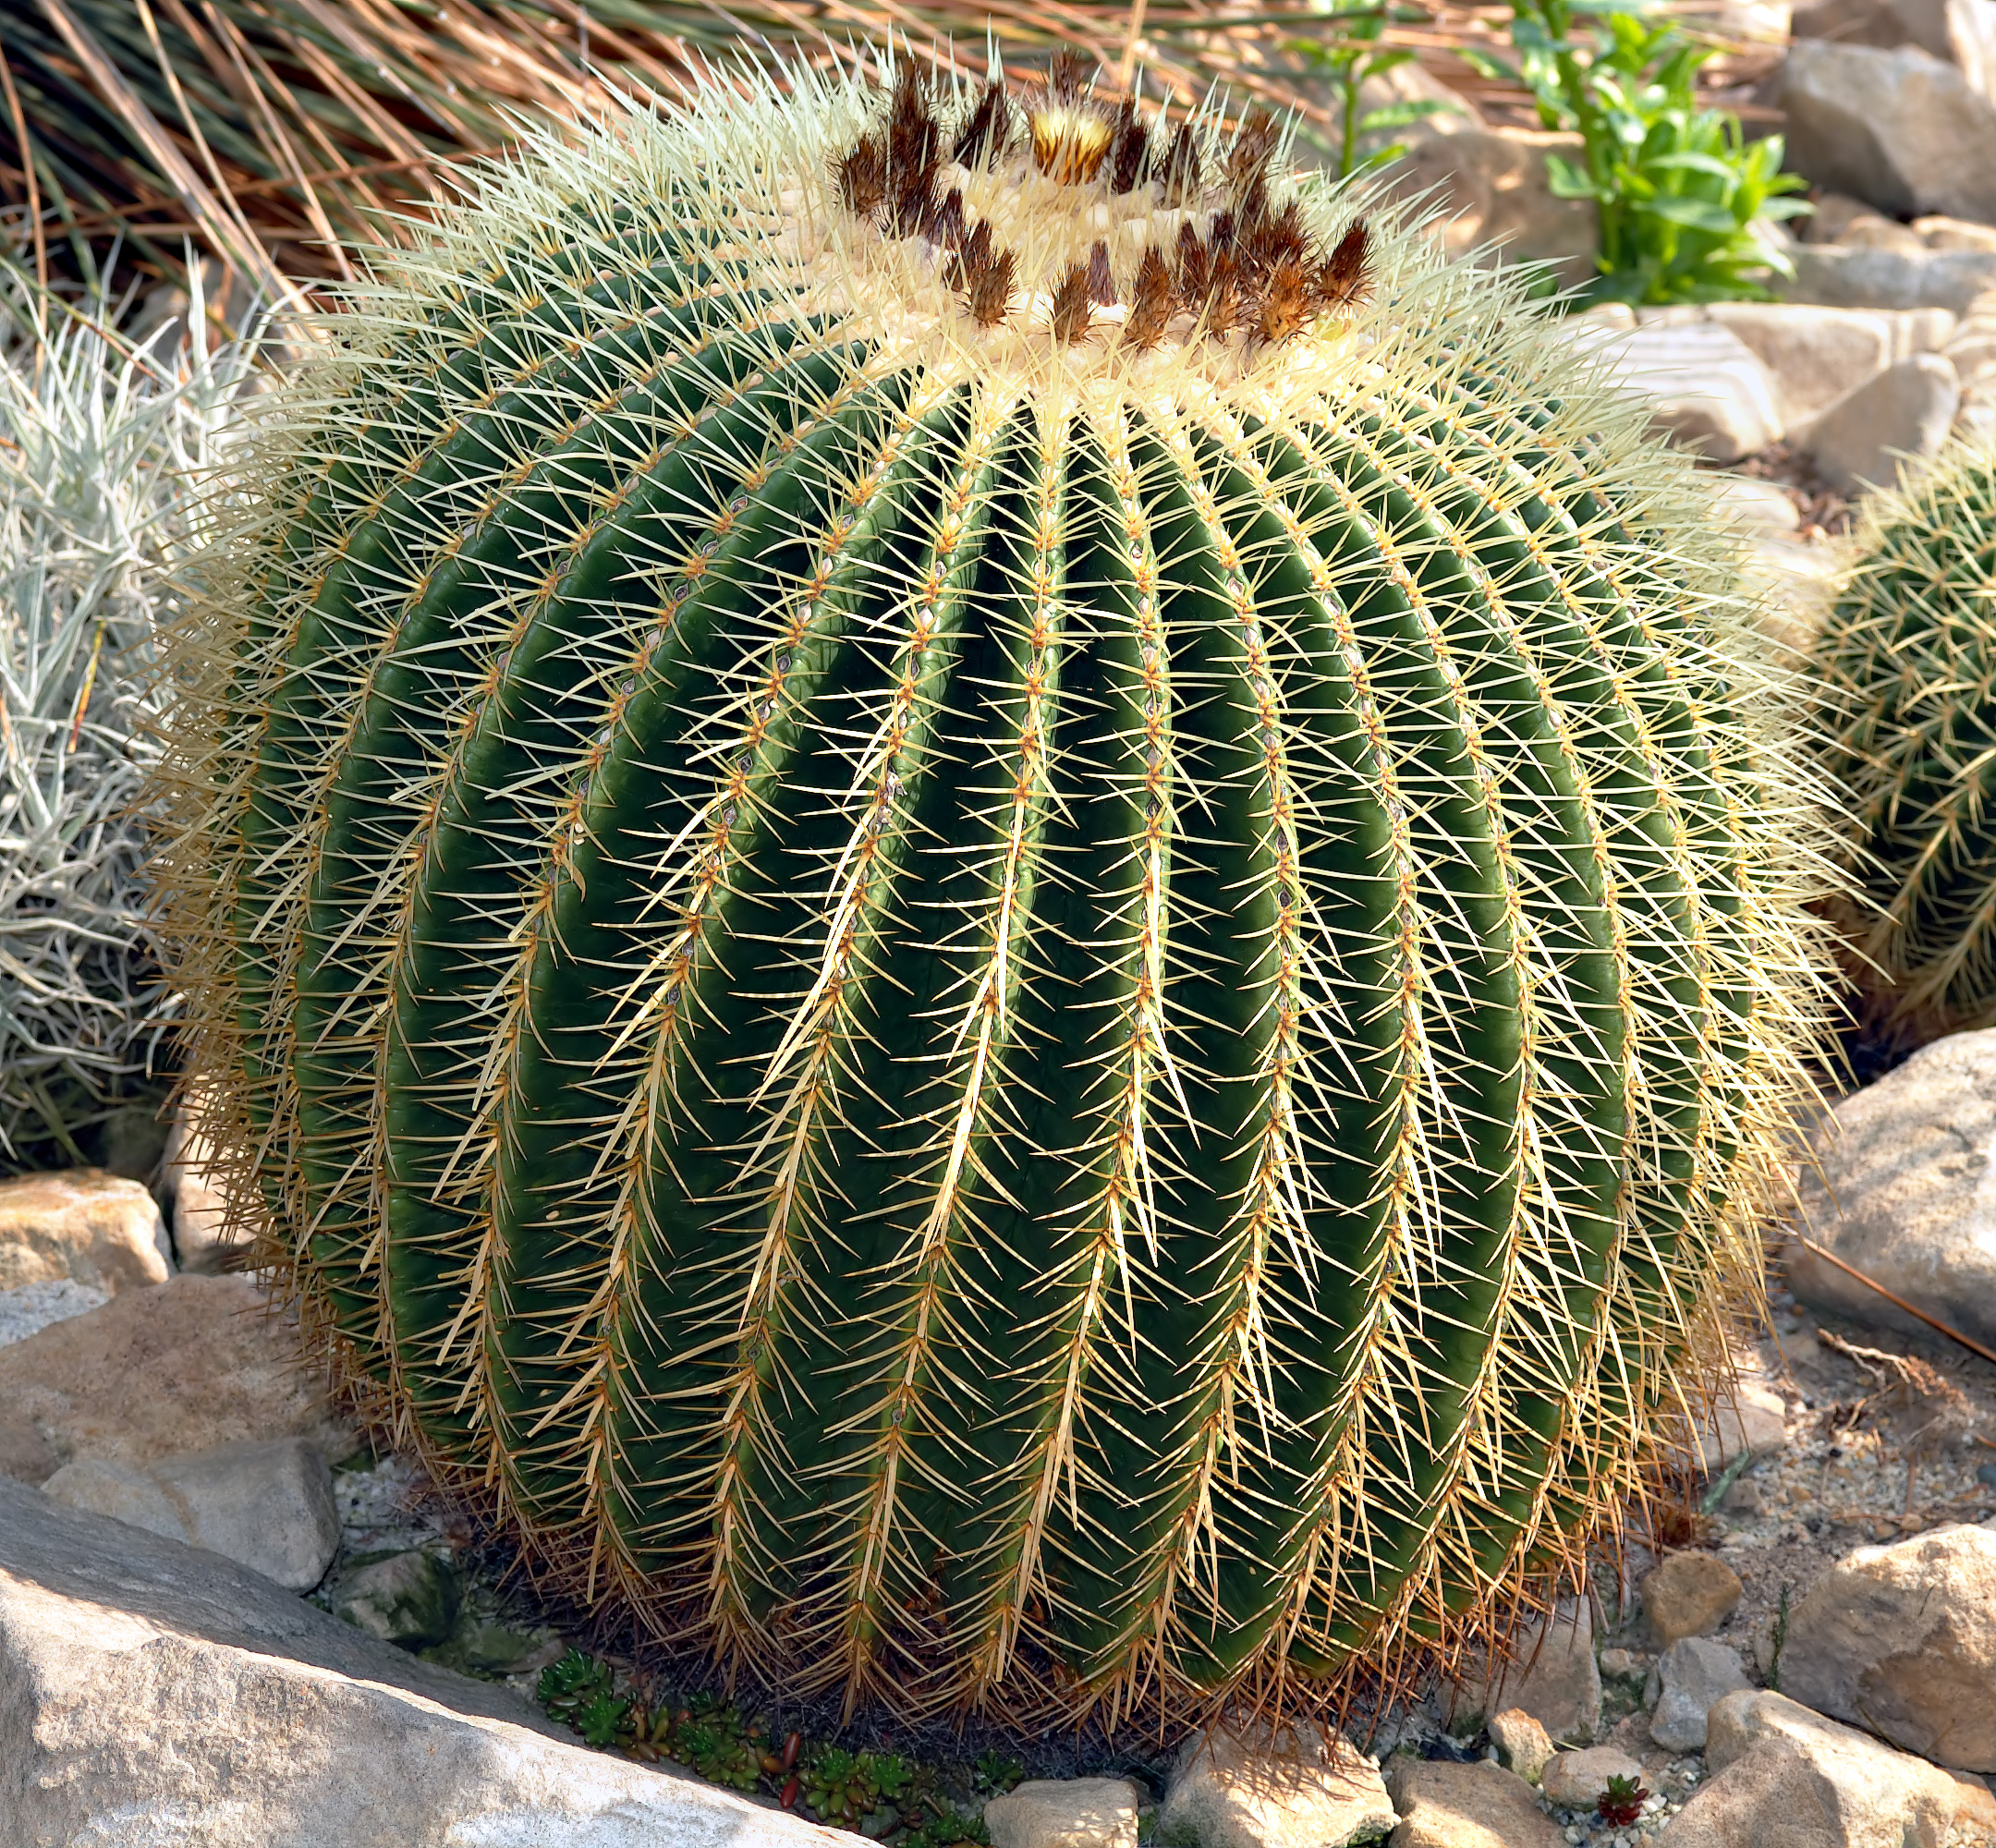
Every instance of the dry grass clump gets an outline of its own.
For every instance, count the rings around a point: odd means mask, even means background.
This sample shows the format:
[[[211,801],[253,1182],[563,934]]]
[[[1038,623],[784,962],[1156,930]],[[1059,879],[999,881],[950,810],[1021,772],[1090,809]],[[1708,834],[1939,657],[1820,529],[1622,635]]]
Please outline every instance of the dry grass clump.
[[[18,292],[0,297],[0,1173],[102,1160],[103,1122],[125,1100],[156,1091],[167,1016],[143,922],[144,820],[134,805],[161,745],[151,730],[163,707],[152,680],[152,641],[171,601],[164,572],[197,534],[201,517],[190,480],[211,462],[247,361],[236,348],[212,357],[168,324],[137,348],[113,333],[114,305],[100,298],[78,307]]]

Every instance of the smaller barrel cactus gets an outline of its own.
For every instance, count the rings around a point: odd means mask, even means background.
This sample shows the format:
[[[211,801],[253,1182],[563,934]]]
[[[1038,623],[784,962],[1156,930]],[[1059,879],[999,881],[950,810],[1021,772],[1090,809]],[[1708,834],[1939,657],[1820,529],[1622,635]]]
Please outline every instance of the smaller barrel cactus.
[[[1996,1022],[1996,834],[1990,810],[1996,796],[1996,444],[1958,445],[1906,491],[1876,499],[1860,533],[1856,563],[1820,638],[1816,660],[1831,709],[1829,769],[1852,790],[1857,894],[1846,918],[1856,950],[1855,967],[1873,1024],[1901,1041]]]

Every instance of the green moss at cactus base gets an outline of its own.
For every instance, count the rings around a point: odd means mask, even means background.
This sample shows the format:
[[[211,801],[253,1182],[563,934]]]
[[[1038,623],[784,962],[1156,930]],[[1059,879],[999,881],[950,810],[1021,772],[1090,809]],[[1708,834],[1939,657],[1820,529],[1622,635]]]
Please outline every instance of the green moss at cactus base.
[[[1996,1023],[1996,838],[1989,821],[1996,786],[1996,447],[1985,442],[1950,449],[1902,493],[1874,496],[1856,542],[1856,562],[1819,639],[1815,664],[1825,689],[1829,772],[1853,790],[1856,893],[1843,912],[1857,952],[1851,964],[1878,1027],[1901,1041]]]
[[[201,624],[189,637],[165,899],[217,1129],[338,1363],[452,1479],[491,1499],[548,1574],[759,1671],[894,1706],[1109,1718],[1382,1664],[1491,1618],[1628,1489],[1649,1429],[1703,1380],[1694,1350],[1744,1277],[1819,1004],[1807,802],[1697,486],[1510,291],[1331,194],[1296,195],[1263,129],[1158,132],[1066,67],[1023,103],[940,86],[715,90],[492,172],[477,204],[316,333],[315,358],[275,405]]]

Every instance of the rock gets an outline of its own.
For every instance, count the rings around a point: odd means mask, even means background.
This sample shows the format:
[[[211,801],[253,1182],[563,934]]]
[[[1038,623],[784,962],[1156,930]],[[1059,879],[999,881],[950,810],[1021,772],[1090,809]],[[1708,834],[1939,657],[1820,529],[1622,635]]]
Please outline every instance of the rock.
[[[465,1679],[372,1640],[239,1565],[62,1505],[20,1485],[0,1484],[0,1842],[196,1848],[258,1848],[275,1843],[383,1848],[449,1842],[464,1848],[628,1848],[644,1842],[700,1848],[835,1848],[846,1839],[704,1783],[568,1744],[511,1689]]]
[[[1802,1163],[1798,1205],[1810,1238],[1909,1302],[1987,1344],[1996,1344],[1996,1028],[1950,1035],[1925,1047],[1885,1076],[1837,1102],[1813,1139],[1814,1161]],[[1884,1298],[1797,1245],[1784,1258],[1788,1285],[1802,1302],[1876,1325],[1925,1333],[1924,1326],[1892,1307]]]
[[[1386,1783],[1402,1819],[1389,1839],[1390,1848],[1564,1848],[1564,1835],[1539,1807],[1529,1786],[1517,1776],[1484,1760],[1467,1764],[1398,1758],[1387,1767]]]
[[[993,1848],[1137,1848],[1142,1793],[1128,1779],[1082,1778],[1071,1780],[1028,1780],[1008,1793],[990,1798],[983,1811]]]
[[[411,1550],[368,1562],[342,1578],[330,1602],[334,1613],[381,1640],[412,1650],[443,1641],[451,1635],[456,1621],[461,1593],[458,1576],[451,1562],[427,1551]]]
[[[1791,31],[1796,39],[1821,39],[1888,49],[1911,44],[1960,69],[1969,84],[1985,95],[1996,92],[1996,20],[1991,20],[1989,0],[1806,0],[1793,9]]]
[[[1155,1839],[1165,1848],[1339,1848],[1383,1836],[1396,1825],[1397,1817],[1376,1765],[1337,1735],[1302,1725],[1276,1732],[1213,1727],[1190,1738],[1182,1749],[1159,1817]]]
[[[1641,1776],[1640,1762],[1617,1747],[1602,1745],[1556,1754],[1542,1773],[1541,1789],[1547,1799],[1564,1810],[1592,1811],[1612,1778]]]
[[[113,1106],[104,1115],[100,1131],[103,1168],[114,1175],[130,1179],[151,1187],[158,1175],[169,1131],[155,1097],[140,1097]]]
[[[1951,362],[1942,355],[1922,354],[1893,366],[1838,402],[1811,424],[1803,442],[1820,474],[1841,491],[1853,493],[1866,485],[1890,487],[1897,482],[1905,457],[1923,458],[1936,454],[1947,437],[1961,399],[1961,384]]]
[[[1552,1739],[1591,1741],[1600,1721],[1600,1682],[1593,1650],[1591,1610],[1587,1600],[1563,1600],[1551,1623],[1539,1619],[1520,1624],[1513,1641],[1510,1660],[1492,1676],[1488,1668],[1451,1684],[1445,1708],[1449,1730],[1458,1732],[1469,1721],[1515,1707],[1539,1720]]]
[[[1804,303],[1712,303],[1702,316],[1732,333],[1759,359],[1775,379],[1780,414],[1791,432],[1892,365],[1920,353],[1939,350],[1954,332],[1955,317],[1943,308],[1898,310],[1841,309]]]
[[[1770,370],[1739,337],[1719,323],[1703,321],[1653,321],[1604,348],[1609,370],[1618,383],[1655,401],[1652,423],[1676,445],[1724,465],[1780,440],[1784,429],[1775,380]]]
[[[533,1672],[558,1659],[566,1650],[566,1643],[547,1633],[527,1634],[497,1622],[483,1621],[461,1625],[455,1637],[456,1653],[467,1668],[489,1673],[508,1674]]]
[[[1567,133],[1469,127],[1450,134],[1427,136],[1382,173],[1381,184],[1392,196],[1420,201],[1436,214],[1430,232],[1452,259],[1493,248],[1505,262],[1545,261],[1561,287],[1578,286],[1597,274],[1598,217],[1593,201],[1559,199],[1552,192],[1544,155],[1558,152],[1573,162],[1582,160],[1580,137]]]
[[[32,1426],[9,1420],[0,1420],[0,1476],[39,1487],[59,1467],[58,1458]]]
[[[1988,253],[1996,252],[1996,226],[1934,214],[1916,219],[1909,228],[1918,237],[1924,249],[1936,250],[1966,250]]]
[[[1756,535],[1794,533],[1799,524],[1799,511],[1793,497],[1777,482],[1739,476],[1721,476],[1715,483],[1722,517],[1744,531]]]
[[[1758,1458],[1778,1453],[1786,1444],[1786,1405],[1780,1392],[1765,1380],[1746,1370],[1743,1364],[1739,1377],[1703,1415],[1692,1434],[1696,1445],[1687,1438],[1679,1453],[1708,1475],[1720,1474],[1744,1453]]]
[[[85,1456],[136,1465],[231,1442],[302,1436],[335,1462],[359,1447],[357,1434],[331,1405],[325,1382],[302,1358],[297,1329],[250,1278],[176,1275],[156,1288],[126,1293],[103,1306],[0,1349],[0,1404],[8,1418],[33,1427],[62,1464]]]
[[[1643,1680],[1647,1676],[1649,1665],[1645,1660],[1627,1648],[1616,1647],[1602,1648],[1599,1660],[1600,1672],[1605,1679],[1623,1682]]]
[[[1893,1744],[1942,1765],[1973,1771],[1996,1771],[1996,1534],[1977,1526],[1942,1526],[1896,1545],[1858,1549],[1830,1570],[1792,1611],[1780,1664],[1783,1691],[1820,1712],[1863,1725]]]
[[[1543,1725],[1530,1714],[1515,1707],[1490,1718],[1487,1723],[1491,1744],[1498,1752],[1500,1762],[1528,1783],[1537,1784],[1556,1748]]]
[[[195,1125],[203,1101],[198,1089],[184,1097],[176,1110],[165,1150],[162,1186],[172,1201],[172,1234],[176,1261],[182,1270],[216,1275],[227,1270],[246,1248],[232,1225],[226,1189],[213,1167],[215,1157],[213,1142]]]
[[[1755,619],[1764,634],[1783,647],[1805,654],[1813,645],[1841,582],[1841,556],[1833,545],[1760,537],[1746,547],[1740,561],[1742,593],[1753,602]],[[1737,1406],[1729,1410],[1733,1428],[1744,1429],[1743,1419],[1764,1419],[1768,1408],[1757,1407],[1743,1413]]]
[[[36,1283],[0,1292],[0,1346],[6,1346],[49,1325],[83,1313],[109,1300],[107,1292],[65,1278]]]
[[[1775,280],[1772,286],[1787,302],[1822,304],[1847,308],[1903,310],[1937,307],[1958,316],[1966,313],[1978,296],[1996,284],[1996,252],[1963,249],[1907,251],[1841,246],[1798,246],[1790,253],[1795,273],[1789,278]]]
[[[137,1466],[91,1457],[69,1464],[46,1479],[44,1492],[60,1502],[221,1554],[297,1592],[317,1585],[338,1549],[339,1525],[326,1460],[309,1441],[295,1438],[268,1442],[237,1442]]]
[[[1892,50],[1805,39],[1795,44],[1781,74],[1780,106],[1785,111],[1788,164],[1819,186],[1856,196],[1893,217],[1937,213],[1984,223],[1996,220],[1996,103],[1971,87],[1963,72],[1914,45]]]
[[[1656,1670],[1659,1690],[1649,1726],[1650,1738],[1659,1745],[1676,1754],[1702,1750],[1707,1743],[1707,1715],[1720,1697],[1751,1687],[1739,1654],[1728,1646],[1702,1636],[1687,1636],[1672,1643],[1660,1659]]]
[[[1641,1601],[1651,1627],[1661,1643],[1667,1647],[1681,1638],[1709,1635],[1739,1602],[1744,1589],[1741,1579],[1722,1561],[1707,1552],[1685,1551],[1671,1554],[1642,1579]]]
[[[1895,222],[1881,219],[1867,202],[1844,193],[1819,189],[1811,201],[1812,212],[1791,222],[1803,242],[1820,245],[1842,245],[1849,241],[1850,227],[1859,220],[1874,220],[1883,225]]]
[[[1708,1723],[1707,1761],[1716,1775],[1694,1793],[1662,1835],[1663,1848],[1940,1848],[1958,1826],[1996,1826],[1996,1805],[1987,1790],[1818,1715],[1779,1693],[1749,1690],[1726,1696],[1712,1708]]]
[[[169,1245],[158,1208],[144,1185],[92,1167],[0,1181],[0,1289],[67,1279],[110,1295],[163,1283],[172,1272]]]

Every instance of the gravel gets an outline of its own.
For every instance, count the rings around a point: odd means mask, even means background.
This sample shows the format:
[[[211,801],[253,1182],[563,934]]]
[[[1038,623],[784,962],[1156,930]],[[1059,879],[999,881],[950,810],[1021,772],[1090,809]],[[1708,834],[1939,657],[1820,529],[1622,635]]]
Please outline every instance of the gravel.
[[[0,1292],[0,1347],[22,1340],[49,1325],[80,1315],[108,1301],[105,1292],[66,1278],[36,1283]]]

